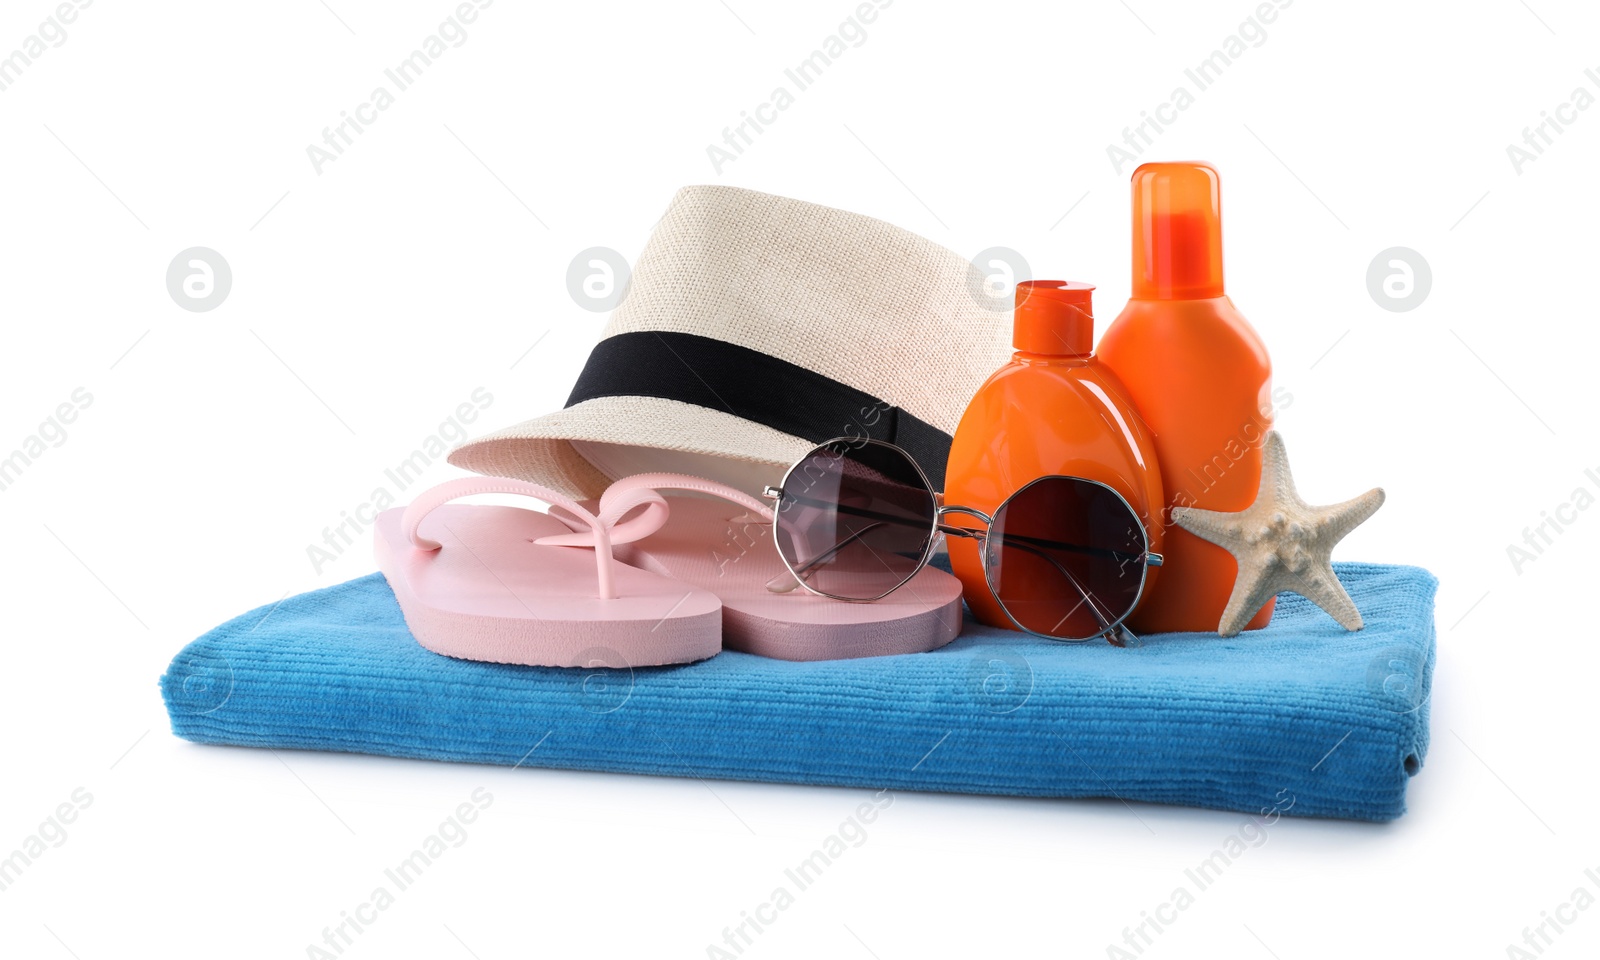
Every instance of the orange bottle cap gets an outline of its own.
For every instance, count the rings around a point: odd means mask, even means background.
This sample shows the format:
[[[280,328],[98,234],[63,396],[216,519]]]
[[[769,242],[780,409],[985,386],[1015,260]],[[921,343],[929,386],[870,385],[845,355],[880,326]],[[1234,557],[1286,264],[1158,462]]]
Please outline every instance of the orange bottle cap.
[[[1019,351],[1048,355],[1087,356],[1093,352],[1094,327],[1091,298],[1094,286],[1086,283],[1050,280],[1030,280],[1017,283],[1014,318],[1013,345]]]
[[[1220,181],[1217,171],[1209,164],[1201,162],[1147,163],[1137,168],[1132,177],[1132,266],[1132,298],[1170,300],[1214,298],[1224,295],[1221,234]]]

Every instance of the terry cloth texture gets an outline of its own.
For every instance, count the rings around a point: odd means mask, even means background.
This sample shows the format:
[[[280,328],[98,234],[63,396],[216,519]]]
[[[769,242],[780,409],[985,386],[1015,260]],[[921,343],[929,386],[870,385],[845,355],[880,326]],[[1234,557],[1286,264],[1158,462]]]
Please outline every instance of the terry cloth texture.
[[[1433,575],[1414,567],[1343,563],[1335,569],[1367,621],[1364,631],[1349,633],[1300,596],[1284,594],[1270,627],[1228,639],[1202,634],[1148,635],[1137,648],[1055,643],[968,622],[961,637],[938,652],[800,664],[727,651],[697,664],[637,669],[541,668],[455,660],[429,652],[412,640],[386,581],[378,573],[261,608],[214,629],[182,649],[160,681],[175,735],[197,742],[583,770],[1000,795],[1117,798],[1231,810],[1386,821],[1403,814],[1406,782],[1421,766],[1428,743],[1428,706],[1435,645]]]

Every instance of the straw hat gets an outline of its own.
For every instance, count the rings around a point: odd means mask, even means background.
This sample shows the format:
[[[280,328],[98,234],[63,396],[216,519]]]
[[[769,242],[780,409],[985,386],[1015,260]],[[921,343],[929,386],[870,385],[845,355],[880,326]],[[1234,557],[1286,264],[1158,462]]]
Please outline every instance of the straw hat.
[[[450,463],[478,473],[535,481],[577,497],[597,497],[612,479],[632,473],[667,470],[698,474],[756,493],[816,444],[841,436],[870,436],[906,447],[940,487],[952,432],[981,382],[1010,358],[1010,317],[974,294],[976,268],[954,252],[892,224],[828,207],[731,187],[693,186],[681,189],[637,260],[625,298],[611,316],[564,409],[467,442],[450,454]]]

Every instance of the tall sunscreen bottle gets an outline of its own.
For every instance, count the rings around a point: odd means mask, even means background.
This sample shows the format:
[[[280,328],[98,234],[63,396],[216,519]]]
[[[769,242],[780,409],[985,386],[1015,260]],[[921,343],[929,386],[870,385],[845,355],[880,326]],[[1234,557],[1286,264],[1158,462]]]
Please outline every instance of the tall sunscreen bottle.
[[[1232,590],[1238,566],[1229,552],[1171,524],[1171,509],[1182,505],[1230,513],[1247,509],[1256,497],[1262,466],[1262,442],[1273,418],[1270,359],[1262,340],[1223,291],[1220,182],[1216,169],[1205,163],[1151,163],[1140,166],[1132,176],[1132,296],[1124,310],[1106,330],[1098,347],[1099,359],[1117,376],[1154,440],[1166,504],[1149,522],[1164,530],[1163,573],[1128,624],[1135,632],[1216,631]],[[1250,630],[1269,623],[1275,603],[1270,600],[1247,624]]]

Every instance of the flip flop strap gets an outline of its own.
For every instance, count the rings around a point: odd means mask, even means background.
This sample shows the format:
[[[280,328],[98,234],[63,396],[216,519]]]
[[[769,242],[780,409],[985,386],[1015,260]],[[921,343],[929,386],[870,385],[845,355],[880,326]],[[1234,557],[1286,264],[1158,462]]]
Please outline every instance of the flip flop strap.
[[[691,475],[668,473],[649,473],[636,475],[616,481],[601,497],[601,513],[602,517],[618,515],[616,511],[631,509],[627,504],[629,499],[644,491],[679,490],[709,494],[741,506],[762,518],[764,522],[771,522],[772,508],[759,499],[725,484]]]
[[[543,501],[561,509],[567,515],[556,518],[569,525],[584,524],[590,528],[590,537],[583,545],[595,548],[598,577],[598,595],[600,599],[615,599],[617,595],[613,581],[612,540],[607,524],[567,496],[545,487],[525,481],[506,478],[468,477],[442,483],[422,493],[405,510],[402,516],[402,532],[415,548],[424,551],[437,551],[443,544],[420,535],[419,529],[425,517],[442,504],[467,496],[485,494],[506,494],[526,496]],[[667,504],[658,496],[660,510],[664,513]]]
[[[743,507],[760,517],[764,524],[772,521],[772,508],[755,497],[724,484],[691,475],[667,473],[648,473],[631,476],[614,482],[602,495],[599,506],[599,520],[610,532],[613,543],[634,542],[657,531],[666,521],[670,508],[657,491],[666,490],[683,490],[712,495]],[[536,542],[542,545],[593,546],[595,541],[577,523],[557,515],[575,533],[540,537]],[[625,521],[621,519],[642,504],[648,504],[646,511]]]

